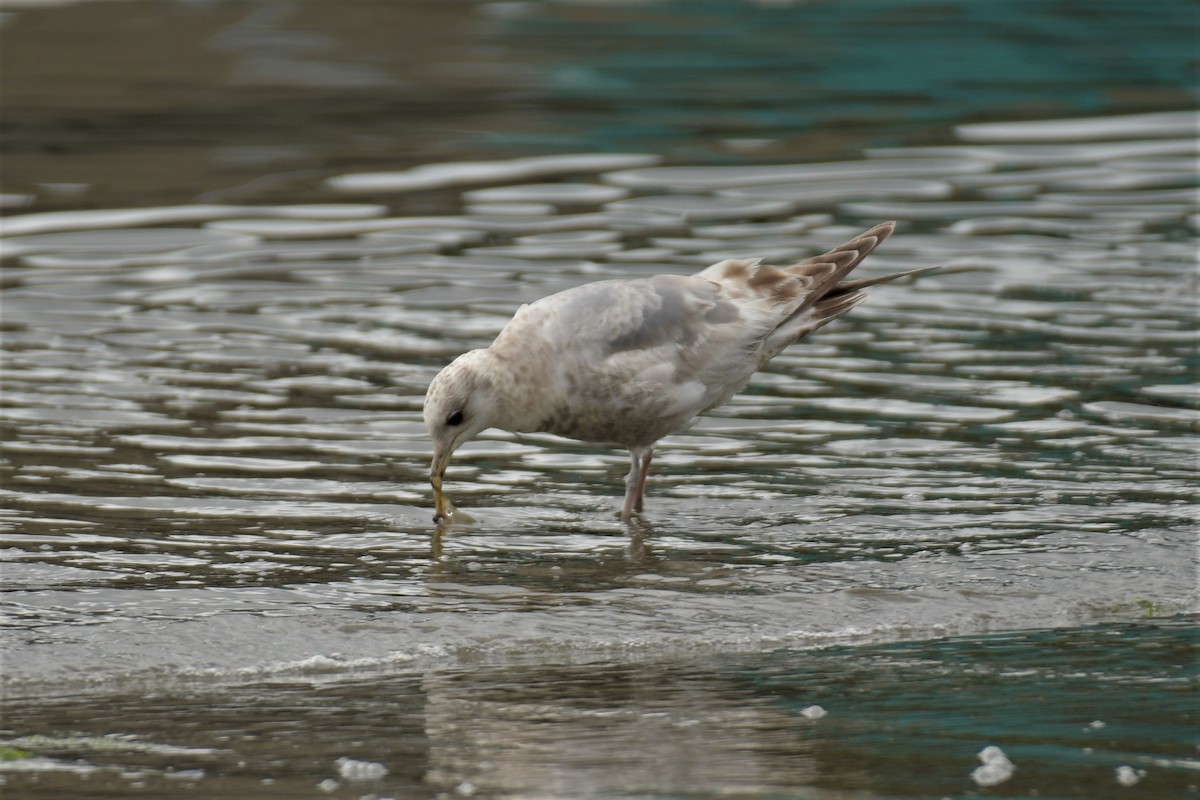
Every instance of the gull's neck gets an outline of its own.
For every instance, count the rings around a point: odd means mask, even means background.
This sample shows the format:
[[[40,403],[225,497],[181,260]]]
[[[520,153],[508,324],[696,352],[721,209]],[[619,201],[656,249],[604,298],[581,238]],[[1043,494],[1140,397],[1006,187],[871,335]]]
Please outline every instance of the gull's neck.
[[[477,368],[482,372],[490,386],[494,405],[492,409],[492,426],[512,432],[531,432],[540,430],[552,407],[553,388],[551,384],[553,378],[543,369],[546,363],[542,358],[531,358],[525,353],[520,358],[510,357],[503,349],[489,348],[482,351]]]

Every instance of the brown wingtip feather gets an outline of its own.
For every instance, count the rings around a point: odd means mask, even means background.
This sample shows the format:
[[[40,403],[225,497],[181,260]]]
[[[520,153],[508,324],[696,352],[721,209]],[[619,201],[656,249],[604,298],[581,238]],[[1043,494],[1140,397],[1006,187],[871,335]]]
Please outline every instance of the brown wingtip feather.
[[[809,299],[800,308],[808,306],[830,293],[842,294],[840,287],[842,280],[869,256],[895,230],[895,222],[889,221],[877,225],[848,241],[819,256],[784,269],[791,274],[810,278],[804,287]]]
[[[881,242],[888,238],[894,232],[896,225],[896,221],[886,221],[877,225],[863,234],[865,236],[874,236]]]
[[[818,326],[846,312],[867,300],[867,295],[863,293],[839,293],[835,295],[831,293],[814,304],[815,316],[818,321]]]

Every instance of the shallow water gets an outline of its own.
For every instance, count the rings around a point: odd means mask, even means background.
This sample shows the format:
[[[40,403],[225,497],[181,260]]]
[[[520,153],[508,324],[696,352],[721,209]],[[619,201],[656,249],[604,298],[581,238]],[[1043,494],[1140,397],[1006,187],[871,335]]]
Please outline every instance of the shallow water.
[[[1017,796],[1162,798],[1195,796],[1198,778],[1190,744],[1196,716],[1180,712],[1194,700],[1194,629],[1186,620],[1091,627],[858,647],[663,658],[661,654],[582,664],[477,665],[366,677],[342,674],[300,683],[276,682],[243,687],[176,686],[169,694],[112,691],[97,714],[73,697],[13,701],[9,712],[26,724],[15,744],[45,753],[35,784],[22,771],[8,776],[49,796],[96,797],[140,796],[315,797],[648,797],[795,797],[816,798]],[[998,745],[1013,766],[1008,779],[992,785],[976,754]]]
[[[0,778],[21,797],[531,797],[1197,796],[1200,788],[1195,748],[1196,434],[1200,404],[1196,330],[1197,114],[1159,109],[1147,114],[966,124],[898,146],[885,118],[832,160],[721,163],[680,150],[542,152],[327,172],[295,203],[228,201],[34,211],[2,220],[3,403],[0,407],[5,656]],[[730,404],[660,444],[643,519],[628,528],[617,519],[627,456],[611,448],[491,431],[459,452],[446,479],[450,495],[475,521],[434,529],[421,401],[430,378],[457,353],[487,344],[520,304],[588,280],[696,270],[728,255],[801,260],[886,218],[900,226],[861,274],[944,265],[918,282],[876,287],[868,303],[780,356]],[[980,763],[977,752],[999,746],[1016,770]]]
[[[937,674],[947,688],[910,688],[913,710],[867,710],[835,725],[831,766],[789,692],[824,706],[822,678],[867,660],[867,681],[886,706],[896,667],[879,666],[901,650],[1015,652],[1020,687],[1003,691],[1053,693],[1059,676],[1039,662],[1042,645],[1108,687],[1128,664],[1093,661],[1107,635],[1161,650],[1172,670],[1184,667],[1191,621],[1086,627],[1195,611],[1195,506],[1197,476],[1192,141],[1145,138],[1167,154],[1115,155],[1092,144],[998,142],[870,153],[855,162],[778,167],[647,167],[644,157],[582,156],[480,169],[481,184],[499,171],[504,191],[473,186],[447,173],[464,202],[573,205],[563,213],[502,209],[421,218],[388,216],[381,206],[191,208],[187,224],[157,225],[168,210],[22,215],[5,241],[6,668],[13,745],[50,757],[43,771],[18,766],[8,777],[23,787],[100,779],[94,797],[124,784],[206,792],[235,779],[282,781],[279,797],[331,779],[339,757],[385,763],[384,792],[482,787],[581,794],[796,787],[911,793],[890,780],[892,758],[908,763],[911,743],[891,757],[877,735],[864,744],[841,725],[870,726],[876,713],[938,717],[930,736],[958,736],[940,693],[977,693],[979,664]],[[946,267],[916,283],[873,290],[872,300],[754,378],[747,391],[685,433],[664,440],[645,518],[628,530],[616,518],[625,455],[544,436],[492,432],[462,449],[448,477],[456,501],[476,520],[437,531],[431,522],[421,398],[430,377],[460,350],[485,345],[520,302],[600,277],[692,270],[726,255],[804,257],[881,218],[898,218],[901,229],[862,270]],[[1184,731],[1195,704],[1180,704],[1174,677],[1148,683],[1138,711],[1179,726],[1079,755],[1090,718],[1118,714],[1110,689],[1049,714],[1075,733],[969,716],[953,760],[911,794],[967,791],[974,750],[1012,744],[1010,757],[1079,783],[1059,796],[1096,796],[1088,787],[1128,761],[1172,785],[1194,787]],[[296,755],[253,753],[210,732],[266,726],[272,737],[315,729],[263,709],[313,702],[324,745]],[[142,703],[160,693],[172,715],[231,714],[181,737]],[[835,215],[799,207],[811,173],[830,194],[843,193]],[[354,710],[381,697],[402,705],[399,741],[380,749],[392,712]],[[525,770],[515,755],[527,735],[545,770]],[[633,737],[646,763],[611,776]],[[900,640],[966,635],[945,643],[846,649]],[[101,692],[101,716],[79,713],[79,693]],[[979,640],[989,630],[1067,628]],[[66,718],[46,717],[48,697],[63,697]],[[1001,217],[989,195],[1017,187]],[[763,760],[729,767],[745,747]]]

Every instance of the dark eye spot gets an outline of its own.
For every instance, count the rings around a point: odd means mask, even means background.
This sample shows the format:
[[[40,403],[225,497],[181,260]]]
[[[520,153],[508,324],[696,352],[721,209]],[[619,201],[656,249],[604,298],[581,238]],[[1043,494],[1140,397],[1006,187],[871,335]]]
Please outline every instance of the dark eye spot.
[[[464,415],[462,410],[456,410],[449,415],[446,420],[446,424],[449,426],[459,426],[463,421]]]

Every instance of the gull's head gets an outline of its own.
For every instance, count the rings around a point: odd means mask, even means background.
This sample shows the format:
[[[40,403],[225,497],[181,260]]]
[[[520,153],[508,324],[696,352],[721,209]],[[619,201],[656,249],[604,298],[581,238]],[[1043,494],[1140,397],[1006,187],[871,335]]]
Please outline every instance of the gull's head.
[[[449,517],[454,510],[442,490],[442,481],[451,457],[456,449],[492,425],[496,414],[496,396],[487,370],[488,354],[486,350],[474,350],[462,355],[442,370],[434,379],[428,388],[424,404],[424,421],[433,442],[433,458],[430,470],[430,478],[435,497],[435,522],[439,522]]]

